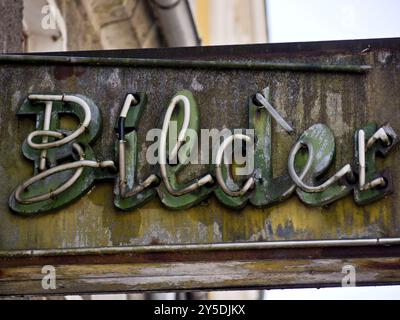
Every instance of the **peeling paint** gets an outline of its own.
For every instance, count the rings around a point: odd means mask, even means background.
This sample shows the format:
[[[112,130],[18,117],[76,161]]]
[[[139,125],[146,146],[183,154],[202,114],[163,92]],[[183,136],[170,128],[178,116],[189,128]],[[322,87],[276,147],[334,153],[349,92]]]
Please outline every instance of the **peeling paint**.
[[[121,86],[121,82],[120,71],[119,69],[114,69],[114,70],[108,78],[107,83],[107,84],[111,89],[115,89]]]
[[[333,131],[336,137],[340,138],[339,143],[343,140],[340,139],[352,133],[353,130],[347,124],[344,118],[342,99],[342,95],[338,93],[330,92],[326,92],[326,110],[328,118],[327,119],[327,124]]]
[[[385,65],[384,64],[388,63],[388,60],[392,57],[392,53],[387,51],[380,51],[378,54],[378,60],[381,64]]]
[[[192,82],[191,87],[194,91],[198,92],[202,92],[204,90],[204,86],[197,80],[197,77],[195,77]]]

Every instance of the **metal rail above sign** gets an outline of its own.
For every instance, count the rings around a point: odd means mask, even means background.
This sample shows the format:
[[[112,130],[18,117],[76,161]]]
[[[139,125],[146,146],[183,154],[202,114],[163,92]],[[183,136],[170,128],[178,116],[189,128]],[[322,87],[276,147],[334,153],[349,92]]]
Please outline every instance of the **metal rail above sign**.
[[[95,52],[42,55],[0,55],[0,171],[2,179],[0,210],[0,295],[159,290],[181,290],[215,288],[340,286],[345,266],[351,265],[355,268],[359,285],[400,283],[400,222],[398,194],[400,180],[398,143],[400,128],[400,116],[397,111],[400,104],[400,39],[388,39],[300,44],[268,45],[108,52],[111,58]],[[59,274],[59,286],[52,292],[46,292],[41,283],[41,265],[53,265]]]

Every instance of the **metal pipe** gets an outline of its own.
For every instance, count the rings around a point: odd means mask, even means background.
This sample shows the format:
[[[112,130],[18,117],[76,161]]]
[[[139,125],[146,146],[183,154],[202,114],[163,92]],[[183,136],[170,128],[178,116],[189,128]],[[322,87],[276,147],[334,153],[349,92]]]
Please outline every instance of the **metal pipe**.
[[[120,180],[119,185],[121,197],[125,196],[127,184],[126,175],[126,157],[125,153],[126,151],[125,144],[126,146],[125,135],[125,121],[133,101],[137,102],[132,94],[127,94],[123,107],[121,111],[119,120],[118,125],[118,132],[120,141],[119,142],[119,153],[118,151],[119,159],[119,176]]]
[[[181,130],[178,137],[178,140],[170,154],[170,159],[173,159],[177,156],[179,149],[186,138],[186,135],[189,124],[190,118],[190,101],[187,97],[182,95],[177,95],[179,96],[174,97],[169,106],[166,113],[163,124],[161,133],[159,149],[159,158],[160,168],[162,179],[169,193],[175,196],[180,196],[191,192],[199,188],[204,185],[209,183],[213,183],[212,176],[209,174],[193,183],[187,187],[180,190],[176,190],[171,186],[166,168],[167,162],[166,147],[168,130],[170,121],[175,108],[179,102],[183,102],[184,110],[184,119]]]
[[[60,187],[53,191],[44,195],[34,197],[27,199],[21,199],[21,195],[28,186],[29,188],[29,180],[23,184],[19,187],[17,189],[15,193],[15,197],[18,202],[25,204],[29,204],[47,200],[52,198],[63,192],[73,185],[79,178],[83,172],[83,168],[78,168],[74,175],[64,184]],[[77,152],[79,156],[80,160],[84,160],[84,154],[83,150],[79,145],[75,143],[73,147]]]
[[[128,94],[126,97],[123,107],[121,111],[120,116],[122,118],[126,118],[128,114],[129,110],[132,105],[132,104],[137,106],[138,102],[134,95],[132,94]]]
[[[386,146],[390,146],[390,139],[386,132],[384,128],[380,128],[369,140],[367,144],[367,149],[371,148],[373,145],[377,140],[381,140]]]
[[[126,164],[126,146],[124,124],[125,126],[125,120],[129,112],[129,110],[132,104],[137,105],[138,101],[133,94],[128,94],[126,98],[122,109],[120,115],[120,119],[118,127],[119,135],[119,175],[120,183],[119,181],[120,197],[123,198],[129,198],[134,196],[141,192],[145,189],[149,187],[154,184],[159,182],[158,176],[154,175],[149,176],[144,182],[134,187],[131,191],[127,192]]]
[[[188,1],[186,0],[152,0],[155,10],[162,28],[165,32],[163,33],[169,47],[176,47],[197,46],[201,45],[201,43]]]
[[[185,140],[186,138],[187,128],[188,130],[190,119],[190,102],[188,98],[184,96],[178,96],[178,98],[175,98],[176,100],[172,102],[173,106],[169,109],[171,111],[168,115],[168,121],[164,121],[163,131],[166,127],[166,130],[168,130],[168,126],[173,112],[178,102],[183,100],[184,104],[184,120],[182,126],[182,128],[178,136],[178,140],[171,152],[169,156],[170,159],[175,159],[173,158],[177,157],[178,151]],[[165,132],[165,138],[167,133],[168,132]]]
[[[118,136],[120,141],[125,141],[125,121],[126,119],[122,117],[120,117],[118,121]]]
[[[34,149],[46,150],[50,148],[40,148],[41,144],[36,144],[32,142],[35,137],[52,137],[57,138],[62,140],[60,140],[56,141],[58,145],[52,146],[52,148],[64,146],[64,143],[58,143],[61,141],[63,142],[65,137],[67,137],[65,135],[59,132],[54,131],[36,130],[28,135],[27,142],[30,147]],[[40,147],[38,149],[37,145],[38,146]],[[48,143],[45,145],[49,145]]]
[[[216,158],[216,175],[217,181],[220,186],[224,192],[230,196],[235,197],[239,197],[244,195],[254,186],[255,182],[254,177],[250,177],[244,185],[240,191],[233,191],[228,188],[223,178],[222,173],[221,166],[222,162],[222,158],[226,148],[235,140],[242,140],[248,143],[252,142],[250,137],[242,134],[234,134],[224,140],[224,141],[218,150]]]
[[[78,138],[89,126],[91,119],[91,111],[89,105],[82,99],[78,97],[70,95],[37,95],[33,94],[28,97],[29,100],[50,101],[61,101],[72,102],[78,104],[84,111],[85,117],[83,122],[81,126],[75,131],[71,134],[60,140],[54,142],[48,143],[37,144],[33,142],[33,138],[39,136],[39,137],[52,136],[48,133],[52,131],[42,130],[44,131],[36,131],[32,133],[28,136],[27,142],[30,147],[34,149],[40,150],[54,148],[62,146]]]
[[[128,192],[127,192],[125,188],[124,193],[121,193],[121,197],[124,198],[128,198],[133,197],[142,192],[151,186],[159,183],[159,179],[156,175],[152,174],[143,182],[133,187],[133,189]]]
[[[309,156],[306,165],[303,169],[300,175],[299,179],[302,181],[308,173],[310,169],[313,162],[313,158],[309,153]],[[294,184],[281,196],[284,198],[290,196],[295,190],[297,186],[298,185]]]
[[[29,204],[47,200],[51,199],[60,194],[72,186],[78,179],[82,173],[83,167],[104,168],[111,167],[115,169],[114,161],[95,162],[95,161],[84,160],[84,154],[82,148],[76,143],[74,143],[73,146],[80,156],[80,160],[78,161],[57,166],[43,172],[31,178],[22,184],[16,189],[15,194],[15,199],[19,202],[25,204]],[[27,188],[35,183],[52,175],[61,172],[66,171],[73,169],[78,169],[76,173],[65,183],[57,189],[53,191],[46,194],[28,199],[22,199],[21,195]]]
[[[97,248],[81,248],[61,249],[39,250],[28,250],[0,251],[0,258],[25,258],[61,256],[104,255],[124,254],[145,253],[162,253],[204,251],[226,251],[249,250],[289,249],[313,248],[348,247],[362,247],[389,246],[400,245],[400,238],[375,238],[371,239],[334,240],[287,241],[256,242],[236,243],[195,244],[179,245],[155,245],[107,247]]]
[[[348,164],[346,165],[330,178],[322,184],[318,186],[310,186],[305,184],[298,176],[295,170],[294,165],[295,157],[297,153],[301,148],[304,144],[306,146],[309,152],[309,159],[313,158],[314,152],[311,143],[298,141],[294,146],[291,151],[289,157],[288,164],[288,168],[289,174],[295,184],[304,191],[310,193],[317,193],[322,192],[329,188],[332,185],[338,181],[344,176],[352,173],[351,166]]]
[[[283,127],[285,131],[286,131],[290,134],[294,134],[294,130],[283,118],[269,102],[262,94],[258,93],[256,95],[256,99],[257,99],[259,103],[261,103],[270,114],[278,123],[279,125]]]
[[[125,147],[126,141],[120,140],[119,143],[119,177],[120,181],[119,183],[121,196],[123,197],[123,196],[126,192],[127,183],[126,174],[126,164]]]
[[[170,159],[174,159],[177,155],[179,149],[186,138],[186,135],[189,124],[190,118],[190,102],[187,97],[182,95],[177,95],[179,96],[174,97],[169,106],[165,115],[160,139],[160,164],[166,165],[167,163],[166,149],[167,135],[170,121],[175,108],[179,102],[183,101],[184,111],[184,120],[181,129],[179,133],[177,142],[171,152],[169,156]]]
[[[46,101],[45,106],[44,126],[43,129],[45,131],[50,131],[51,119],[53,102],[51,101]],[[41,151],[40,164],[39,168],[41,171],[45,171],[46,169],[47,150],[46,149]],[[48,143],[48,136],[43,136],[42,143],[44,144]]]
[[[376,187],[383,186],[387,185],[386,184],[386,180],[383,177],[379,177],[368,183],[363,186],[363,188],[361,188],[361,191],[366,191]]]
[[[366,191],[376,187],[386,185],[386,181],[382,176],[366,184],[366,166],[365,155],[366,151],[365,144],[365,131],[360,129],[358,136],[358,142],[359,164],[359,187],[361,191]],[[389,143],[390,145],[390,140],[386,134],[383,128],[379,129],[371,138],[368,142],[367,149],[373,145],[378,139],[382,139],[383,143]]]
[[[365,152],[365,134],[364,130],[359,130],[358,135],[358,144],[359,164],[359,186],[361,190],[362,190],[365,184],[366,175]]]
[[[180,68],[220,70],[231,69],[236,70],[240,69],[247,70],[291,71],[294,72],[317,72],[340,73],[347,73],[364,74],[368,72],[373,68],[369,65],[351,65],[319,64],[280,62],[255,61],[247,60],[243,61],[227,60],[184,60],[162,59],[119,58],[91,57],[48,56],[30,55],[0,55],[0,64],[7,64],[11,63],[22,64],[59,64],[63,65],[68,64],[73,65],[96,66],[140,67],[155,68],[170,68],[175,69]]]
[[[159,183],[159,178],[154,174],[149,176],[143,183],[139,183],[139,185],[135,186],[132,190],[128,192],[127,190],[126,167],[125,161],[126,157],[126,151],[125,144],[126,146],[126,141],[119,140],[119,176],[120,180],[119,185],[121,198],[129,198],[134,196],[141,192],[152,185]]]

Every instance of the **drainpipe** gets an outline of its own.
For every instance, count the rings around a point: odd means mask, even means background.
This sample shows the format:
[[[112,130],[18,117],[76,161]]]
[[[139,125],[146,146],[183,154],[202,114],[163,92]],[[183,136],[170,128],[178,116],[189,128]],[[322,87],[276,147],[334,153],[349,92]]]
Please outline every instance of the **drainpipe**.
[[[187,0],[152,0],[153,5],[161,26],[165,38],[169,47],[176,47],[199,46],[201,43],[189,4]]]

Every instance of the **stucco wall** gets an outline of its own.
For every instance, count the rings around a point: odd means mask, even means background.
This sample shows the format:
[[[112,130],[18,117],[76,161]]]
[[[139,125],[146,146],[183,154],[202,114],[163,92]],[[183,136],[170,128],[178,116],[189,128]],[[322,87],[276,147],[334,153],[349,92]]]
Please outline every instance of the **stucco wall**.
[[[22,0],[0,0],[0,10],[2,17],[0,20],[0,53],[11,52],[21,52],[23,49],[23,27],[22,23],[23,15],[23,5]]]
[[[67,50],[75,51],[80,50],[98,50],[102,49],[99,37],[89,19],[85,9],[81,1],[57,0],[58,6],[66,24],[67,32]]]
[[[144,0],[83,0],[74,1],[64,0],[58,0],[57,3],[67,25],[68,42],[67,49],[72,50],[122,49],[131,48],[159,47],[162,46],[162,38],[156,20],[148,3]]]

